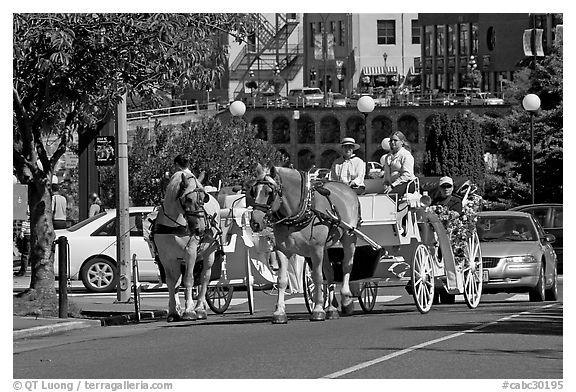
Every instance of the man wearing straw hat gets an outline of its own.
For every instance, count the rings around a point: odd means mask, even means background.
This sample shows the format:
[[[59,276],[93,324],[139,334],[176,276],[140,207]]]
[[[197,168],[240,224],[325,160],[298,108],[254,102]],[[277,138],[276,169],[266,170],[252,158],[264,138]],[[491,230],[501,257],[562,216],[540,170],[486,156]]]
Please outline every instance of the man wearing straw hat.
[[[342,182],[348,185],[360,195],[364,193],[365,189],[364,179],[366,170],[365,162],[353,153],[361,147],[356,143],[354,138],[346,137],[341,140],[342,156],[335,160],[332,166],[329,178],[330,180]]]

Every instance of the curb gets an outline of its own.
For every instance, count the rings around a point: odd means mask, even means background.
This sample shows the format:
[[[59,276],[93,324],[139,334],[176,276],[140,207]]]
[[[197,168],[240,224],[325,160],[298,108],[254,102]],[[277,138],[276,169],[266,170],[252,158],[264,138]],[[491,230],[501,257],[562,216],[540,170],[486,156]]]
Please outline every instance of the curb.
[[[76,321],[64,322],[60,322],[53,324],[22,329],[13,331],[13,340],[17,340],[35,337],[47,336],[72,330],[79,329],[103,326],[114,326],[125,325],[131,323],[138,323],[137,313],[129,313],[103,317],[101,312],[86,312],[85,315],[91,318]],[[145,320],[159,320],[167,317],[167,310],[156,310],[154,311],[140,311],[140,321]]]
[[[54,324],[35,327],[13,331],[13,340],[23,339],[33,337],[47,336],[53,334],[72,330],[92,327],[101,325],[101,320],[83,320],[81,321],[62,322]]]

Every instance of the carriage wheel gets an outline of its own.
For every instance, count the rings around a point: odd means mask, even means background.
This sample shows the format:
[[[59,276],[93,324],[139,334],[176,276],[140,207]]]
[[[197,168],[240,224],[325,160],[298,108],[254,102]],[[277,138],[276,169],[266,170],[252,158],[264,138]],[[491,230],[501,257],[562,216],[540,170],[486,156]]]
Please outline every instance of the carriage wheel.
[[[207,289],[206,297],[206,301],[208,305],[213,312],[217,314],[221,314],[225,312],[228,308],[232,298],[233,294],[233,286],[226,284],[225,285],[209,286]]]
[[[476,232],[467,241],[465,252],[465,257],[463,274],[464,278],[464,298],[467,305],[470,309],[475,309],[479,304],[482,292],[482,281],[483,269],[479,238]]]
[[[303,283],[304,297],[306,308],[311,315],[315,305],[313,299],[313,295],[315,286],[311,274],[312,274],[311,269],[307,261],[305,261],[303,271]],[[323,308],[325,308],[328,306],[327,289],[327,285],[323,284],[323,297],[324,301]]]
[[[417,308],[422,314],[429,312],[433,304],[435,287],[434,282],[432,259],[427,247],[419,243],[414,254],[411,274],[412,290],[412,294]]]
[[[376,302],[377,296],[378,285],[374,282],[364,282],[359,295],[358,296],[359,303],[361,307],[364,312],[369,313],[373,310]]]

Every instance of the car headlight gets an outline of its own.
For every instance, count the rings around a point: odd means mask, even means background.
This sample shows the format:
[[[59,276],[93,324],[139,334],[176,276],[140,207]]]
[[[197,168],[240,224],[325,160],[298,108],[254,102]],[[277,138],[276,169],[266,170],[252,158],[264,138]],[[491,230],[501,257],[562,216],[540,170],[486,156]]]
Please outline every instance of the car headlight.
[[[520,256],[515,256],[503,258],[502,260],[509,263],[535,263],[536,259],[531,255],[524,255]]]

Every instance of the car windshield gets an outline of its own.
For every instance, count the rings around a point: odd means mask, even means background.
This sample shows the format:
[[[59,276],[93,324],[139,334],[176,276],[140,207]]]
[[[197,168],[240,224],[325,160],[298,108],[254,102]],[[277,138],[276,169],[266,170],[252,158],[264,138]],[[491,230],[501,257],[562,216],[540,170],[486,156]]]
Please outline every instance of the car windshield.
[[[493,216],[480,216],[477,225],[477,230],[479,238],[481,242],[503,241],[535,241],[537,237],[534,226],[528,217]]]
[[[67,231],[73,232],[81,228],[95,220],[96,220],[105,215],[106,215],[106,212],[101,212],[91,217],[81,221],[74,225],[66,229],[69,230]]]
[[[317,94],[322,94],[322,92],[318,89],[314,89],[310,90],[304,90],[304,94],[306,95]]]

